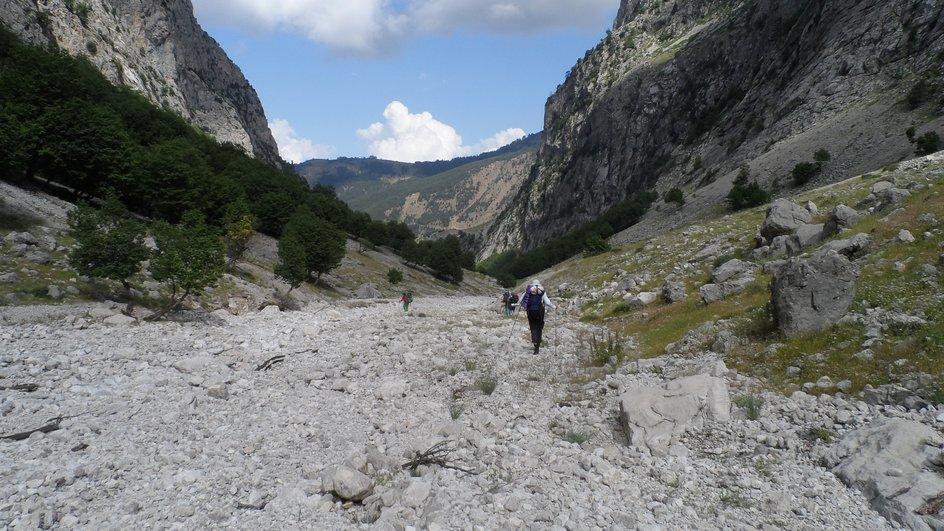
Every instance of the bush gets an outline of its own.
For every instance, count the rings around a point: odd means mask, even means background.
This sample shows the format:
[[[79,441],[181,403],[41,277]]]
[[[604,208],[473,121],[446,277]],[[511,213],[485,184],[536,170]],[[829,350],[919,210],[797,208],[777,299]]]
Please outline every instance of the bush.
[[[311,276],[307,266],[307,258],[304,246],[294,234],[290,233],[285,235],[279,240],[278,245],[279,264],[276,265],[274,272],[278,277],[286,282],[290,286],[289,293],[299,286]]]
[[[681,189],[677,187],[674,187],[666,193],[664,200],[667,203],[675,203],[679,205],[679,206],[684,205],[685,201],[683,193]]]
[[[485,395],[490,395],[494,392],[497,387],[497,381],[492,375],[481,377],[476,383],[476,387]]]
[[[153,233],[155,244],[157,248],[150,263],[150,269],[153,277],[156,281],[170,284],[171,296],[169,304],[150,319],[157,319],[178,308],[189,295],[199,293],[204,289],[215,284],[222,275],[225,267],[225,250],[216,230],[206,225],[203,215],[196,211],[189,211],[183,215],[181,225],[172,225],[166,222],[159,222],[154,226]]]
[[[250,213],[244,200],[240,200],[230,204],[223,217],[223,241],[225,246],[228,266],[232,266],[243,255],[254,232],[255,217]]]
[[[755,395],[745,394],[737,396],[734,400],[734,403],[739,407],[745,409],[747,417],[752,420],[756,420],[760,417],[762,408],[764,404],[764,398]]]
[[[70,234],[75,240],[76,244],[69,254],[70,265],[81,275],[97,278],[114,280],[121,283],[127,291],[130,299],[130,278],[140,271],[142,262],[148,258],[149,252],[144,244],[145,229],[142,224],[132,219],[114,194],[109,193],[101,210],[97,210],[84,203],[69,213]]]
[[[403,281],[404,276],[402,272],[398,269],[394,268],[390,268],[387,273],[387,278],[390,283],[396,285]]]
[[[749,181],[749,174],[746,168],[742,168],[734,182],[732,188],[727,196],[727,200],[732,210],[736,211],[761,205],[769,201],[771,195],[764,190],[754,181]]]
[[[909,142],[914,143],[915,139],[916,129],[914,126],[910,126],[912,127],[907,128],[905,132],[907,138]]]
[[[608,252],[612,250],[612,246],[598,234],[594,234],[589,236],[585,242],[583,255],[586,257],[594,256]]]
[[[942,142],[940,136],[937,132],[931,131],[915,139],[915,151],[916,155],[921,156],[929,155],[941,150],[942,146]]]
[[[935,91],[933,85],[926,79],[921,79],[912,87],[907,96],[907,101],[909,108],[913,110],[916,109],[929,100],[933,96]]]
[[[623,363],[625,356],[622,337],[612,332],[607,332],[605,339],[598,340],[595,334],[592,336],[590,342],[590,362],[593,366],[602,367],[610,363],[611,359],[615,362],[617,366]]]
[[[814,153],[814,161],[820,163],[825,163],[831,160],[831,155],[829,151],[824,148],[821,148]]]
[[[820,165],[816,163],[806,162],[796,164],[791,173],[793,180],[795,186],[801,186],[807,183],[820,173],[821,169]]]

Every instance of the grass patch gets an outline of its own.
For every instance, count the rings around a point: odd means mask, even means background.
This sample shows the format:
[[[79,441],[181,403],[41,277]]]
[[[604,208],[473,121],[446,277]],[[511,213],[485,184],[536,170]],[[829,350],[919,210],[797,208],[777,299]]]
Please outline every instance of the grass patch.
[[[497,380],[492,376],[484,376],[476,381],[476,386],[482,394],[487,396],[493,394],[497,386]]]
[[[835,435],[833,431],[827,428],[823,427],[815,427],[808,430],[807,438],[812,441],[816,441],[817,440],[825,443],[829,443],[833,441]]]
[[[596,335],[591,336],[590,343],[590,364],[597,367],[606,366],[612,359],[618,367],[625,359],[623,339],[618,333],[607,332],[606,337],[602,339],[598,339]]]
[[[589,435],[583,432],[579,431],[568,430],[564,435],[563,438],[566,442],[573,444],[582,445],[590,439]]]
[[[744,508],[748,508],[752,506],[751,501],[743,496],[739,493],[731,491],[724,491],[720,497],[720,502],[724,505],[729,507]]]
[[[465,405],[460,402],[452,402],[449,408],[451,420],[458,420],[465,409]]]
[[[753,420],[757,420],[760,418],[762,409],[764,404],[764,399],[760,396],[749,394],[744,394],[735,397],[734,402],[737,406],[745,410],[748,419]]]

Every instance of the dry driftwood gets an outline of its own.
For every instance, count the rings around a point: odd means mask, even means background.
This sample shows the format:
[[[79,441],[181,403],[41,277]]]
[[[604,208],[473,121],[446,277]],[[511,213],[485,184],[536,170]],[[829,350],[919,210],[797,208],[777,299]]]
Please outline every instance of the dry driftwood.
[[[255,371],[266,371],[270,369],[275,365],[284,361],[285,359],[285,355],[276,355],[256,367]]]
[[[19,441],[24,440],[31,436],[34,433],[50,433],[60,429],[60,424],[63,419],[61,416],[49,420],[46,424],[38,428],[0,437],[0,439]]]
[[[473,469],[466,468],[453,463],[451,457],[455,449],[449,441],[441,441],[427,450],[420,452],[412,459],[400,466],[405,469],[414,470],[420,466],[437,465],[441,467],[456,470],[468,474],[476,474]]]

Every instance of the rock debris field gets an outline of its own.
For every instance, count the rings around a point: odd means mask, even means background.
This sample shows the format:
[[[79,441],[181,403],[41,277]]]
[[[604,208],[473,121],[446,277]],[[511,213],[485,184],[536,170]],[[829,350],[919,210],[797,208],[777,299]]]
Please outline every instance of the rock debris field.
[[[0,440],[0,528],[177,529],[216,528],[269,529],[747,529],[751,528],[842,529],[929,528],[937,524],[934,494],[944,491],[944,480],[932,469],[940,463],[939,411],[867,405],[852,398],[797,393],[790,397],[751,391],[757,383],[726,369],[722,360],[710,357],[628,361],[617,368],[592,370],[585,366],[592,328],[556,313],[550,316],[547,347],[535,357],[524,339],[525,327],[499,315],[493,301],[481,298],[419,299],[408,316],[394,302],[343,303],[284,313],[273,307],[240,317],[219,311],[170,322],[137,323],[111,318],[118,311],[108,305],[0,308],[0,436],[20,435]]]

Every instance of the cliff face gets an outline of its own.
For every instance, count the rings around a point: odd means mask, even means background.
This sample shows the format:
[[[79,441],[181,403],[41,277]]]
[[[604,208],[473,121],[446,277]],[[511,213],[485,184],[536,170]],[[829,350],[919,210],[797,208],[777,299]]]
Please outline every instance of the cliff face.
[[[637,191],[650,188],[662,192],[678,185],[686,195],[685,207],[652,211],[641,224],[616,237],[623,241],[644,238],[647,234],[701,217],[720,208],[738,167],[747,163],[753,178],[776,190],[785,190],[790,169],[824,147],[833,157],[821,179],[833,180],[901,159],[912,151],[903,133],[908,126],[928,127],[940,124],[941,101],[931,101],[914,110],[903,101],[921,76],[939,82],[944,50],[944,0],[832,0],[623,0],[612,32],[574,67],[546,104],[544,140],[535,166],[513,203],[530,207],[509,209],[486,236],[484,255],[514,247],[533,248],[603,213],[606,209]]]
[[[279,161],[277,146],[270,131],[259,98],[239,69],[212,38],[203,31],[194,17],[190,0],[6,0],[0,10],[0,23],[30,42],[55,44],[72,55],[85,55],[113,83],[126,85],[144,94],[155,103],[172,109],[222,142],[231,142],[260,158],[274,163]]]

